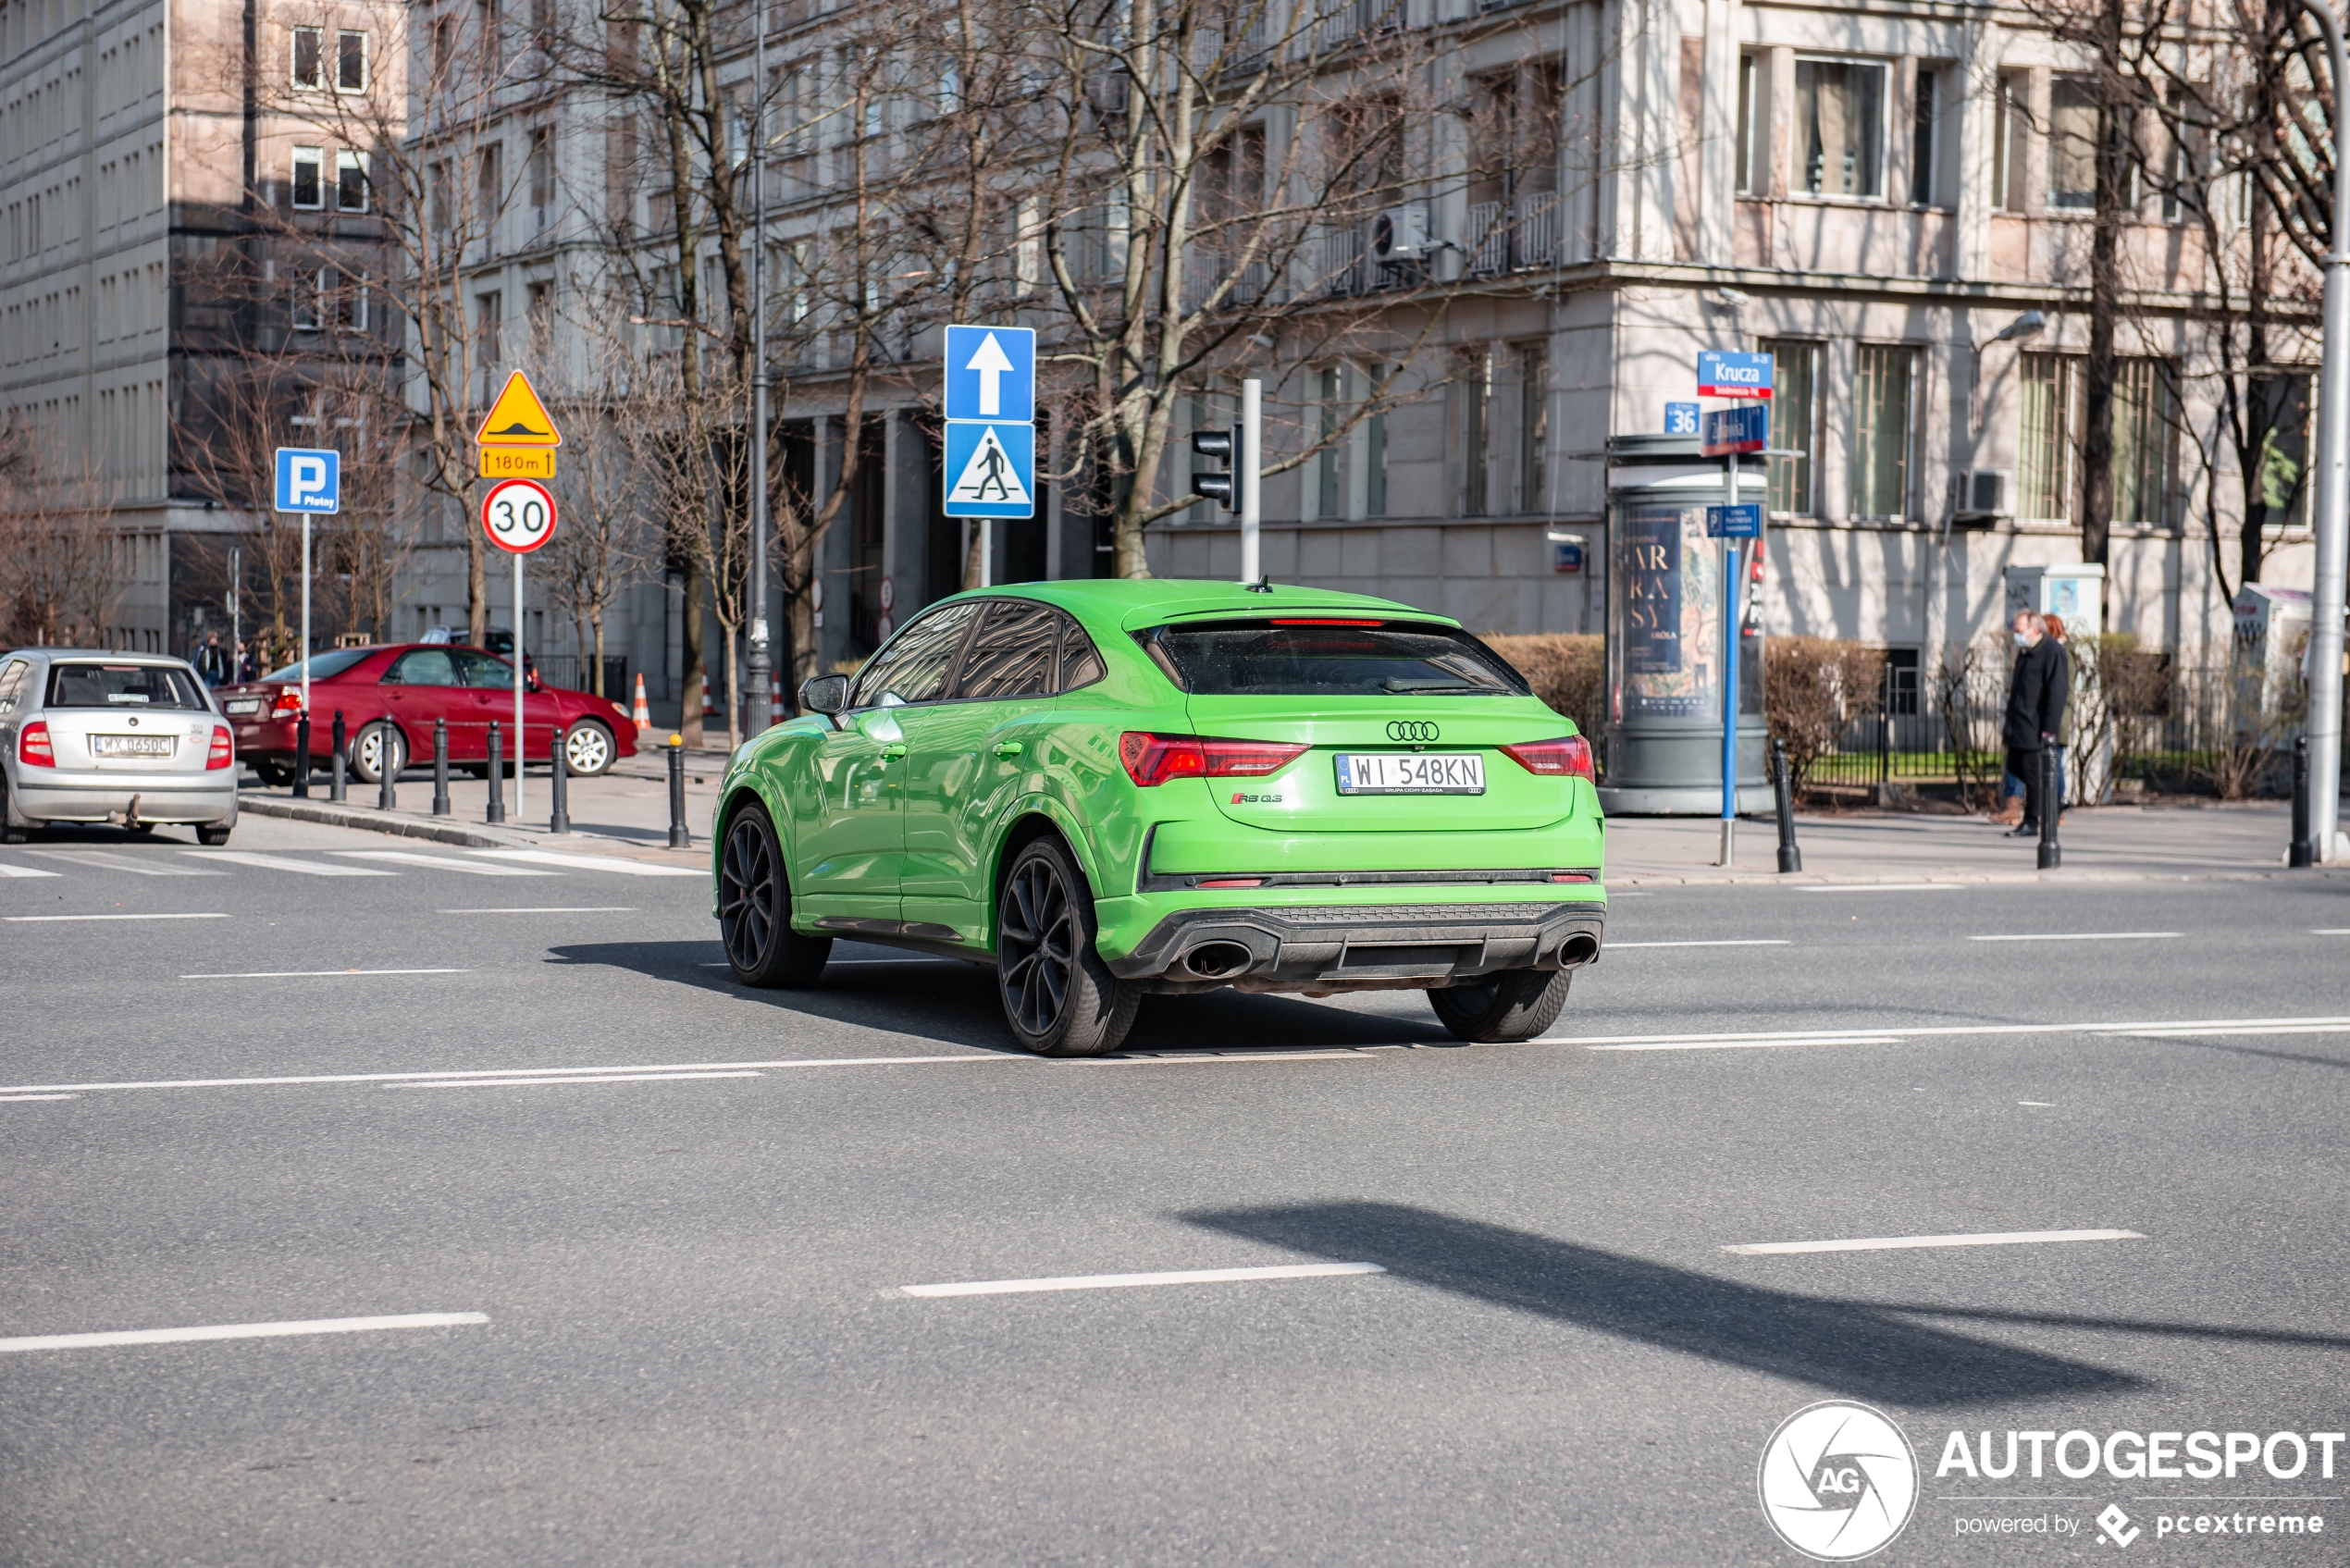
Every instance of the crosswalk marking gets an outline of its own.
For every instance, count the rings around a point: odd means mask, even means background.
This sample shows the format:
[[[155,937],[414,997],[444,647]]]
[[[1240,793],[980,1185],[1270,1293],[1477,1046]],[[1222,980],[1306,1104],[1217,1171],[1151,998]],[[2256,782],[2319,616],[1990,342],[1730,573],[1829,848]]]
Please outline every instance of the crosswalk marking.
[[[60,872],[0,861],[0,879],[14,878],[54,878],[61,876]]]
[[[475,856],[490,859],[607,871],[631,875],[707,878],[709,872],[699,869],[677,867],[596,855],[563,853],[533,849],[492,849],[471,851]]]
[[[323,861],[305,860],[250,852],[221,850],[186,850],[184,855],[261,869],[288,870],[308,875],[332,877],[377,877],[393,876],[399,873],[370,868],[343,866]]]
[[[485,876],[541,877],[558,874],[550,871],[484,864],[448,857],[397,850],[367,850],[364,851],[335,851],[331,853],[347,858],[370,859]]]
[[[100,850],[33,850],[29,852],[48,858],[105,870],[119,870],[152,876],[216,876],[229,874],[221,871],[182,866],[159,859],[143,860],[132,856]]]

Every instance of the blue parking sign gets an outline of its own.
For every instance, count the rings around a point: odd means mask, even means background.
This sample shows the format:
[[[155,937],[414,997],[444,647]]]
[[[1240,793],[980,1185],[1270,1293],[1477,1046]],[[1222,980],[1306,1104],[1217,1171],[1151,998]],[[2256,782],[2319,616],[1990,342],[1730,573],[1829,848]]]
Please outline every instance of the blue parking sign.
[[[959,325],[946,327],[944,416],[948,420],[1029,423],[1034,419],[1035,336],[1033,328]]]
[[[1762,507],[1756,503],[1742,503],[1734,505],[1714,505],[1705,509],[1708,537],[1733,538],[1755,538],[1761,536],[1762,522]]]
[[[339,512],[339,452],[329,450],[279,449],[275,452],[276,510],[282,512],[332,514]]]
[[[943,511],[947,517],[1030,518],[1035,514],[1034,426],[1029,423],[949,422],[945,428],[944,468],[947,482]]]

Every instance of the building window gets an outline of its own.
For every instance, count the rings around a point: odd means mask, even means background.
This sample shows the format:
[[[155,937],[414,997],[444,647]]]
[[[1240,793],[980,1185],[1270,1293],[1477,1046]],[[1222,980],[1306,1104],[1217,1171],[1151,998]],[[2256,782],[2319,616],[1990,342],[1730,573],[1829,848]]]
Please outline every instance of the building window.
[[[2018,73],[2002,73],[1998,81],[1994,140],[1992,206],[2009,212],[2023,212],[2026,201],[2026,159],[2030,128],[2027,78]]]
[[[1517,491],[1517,509],[1524,513],[1545,510],[1544,485],[1547,436],[1547,345],[1534,344],[1520,348],[1519,426]]]
[[[483,72],[486,79],[494,82],[502,70],[502,20],[497,0],[477,0],[476,15]]]
[[[337,33],[337,90],[345,93],[364,92],[368,85],[367,64],[367,36],[364,31],[343,31]]]
[[[1370,516],[1384,516],[1388,508],[1388,415],[1384,410],[1371,414],[1365,423],[1367,454],[1365,512]],[[1383,394],[1398,367],[1391,363],[1370,366],[1368,372],[1372,394],[1375,398]]]
[[[336,325],[341,330],[363,333],[368,330],[369,289],[365,273],[344,273],[340,275],[335,297]]]
[[[477,155],[476,218],[485,236],[494,244],[496,222],[504,202],[501,149],[496,142],[479,149]]]
[[[322,178],[323,153],[320,148],[296,146],[292,153],[291,204],[296,209],[319,209],[323,204]]]
[[[2309,506],[2308,462],[2311,406],[2311,377],[2305,373],[2253,377],[2251,387],[2251,412],[2260,435],[2257,492],[2259,526],[2264,533],[2307,525]]]
[[[2021,356],[2020,387],[2022,391],[2017,505],[2019,517],[2047,521],[2071,521],[2072,513],[2074,429],[2078,378],[2075,359],[2057,354],[2026,352]]]
[[[547,214],[553,204],[555,178],[550,129],[539,128],[530,131],[528,174],[531,202],[539,227],[544,227]]]
[[[1315,372],[1317,410],[1317,438],[1319,449],[1315,461],[1316,492],[1316,516],[1327,519],[1341,516],[1340,478],[1344,451],[1337,432],[1344,418],[1341,406],[1342,373],[1335,365]]]
[[[502,300],[500,291],[487,291],[476,296],[476,354],[478,367],[481,404],[488,405],[495,395],[500,383],[496,369],[502,360]]]
[[[1861,344],[1857,351],[1852,436],[1851,513],[1860,518],[1898,519],[1908,515],[1915,351],[1907,347]]]
[[[2151,358],[2130,358],[2120,361],[2114,396],[2113,521],[2160,526],[2166,522],[2171,446],[2171,370],[2167,361]]]
[[[323,87],[322,32],[317,27],[295,28],[292,34],[291,82],[295,88],[315,89]]]
[[[368,178],[366,154],[358,151],[341,150],[337,154],[337,205],[339,210],[347,213],[363,213],[368,209]]]
[[[551,342],[554,286],[551,282],[532,282],[526,287],[526,308],[530,350],[534,357],[545,357]]]
[[[293,273],[291,278],[291,327],[298,331],[315,331],[321,328],[326,315],[326,301],[331,290],[332,268],[303,268]]]
[[[1758,60],[1754,55],[1740,55],[1738,64],[1735,163],[1735,189],[1738,194],[1756,194],[1760,184],[1757,154],[1764,140],[1755,120],[1759,108],[1757,91]]]
[[[1802,155],[1803,188],[1812,194],[1877,199],[1883,197],[1886,68],[1881,64],[1850,61],[1799,60],[1796,67],[1796,132]]]
[[[1764,340],[1758,344],[1759,351],[1772,354],[1775,362],[1775,389],[1772,402],[1772,446],[1799,454],[1769,458],[1769,508],[1775,512],[1805,517],[1815,513],[1813,476],[1818,425],[1817,368],[1819,347],[1815,343],[1785,340]]]
[[[1489,349],[1478,349],[1466,356],[1461,379],[1464,396],[1463,451],[1465,488],[1463,515],[1484,515],[1490,508],[1488,481],[1492,354]]]
[[[1935,68],[1922,66],[1917,69],[1912,122],[1911,175],[1911,203],[1921,206],[1932,206],[1936,201],[1936,130],[1938,108],[1936,93],[1938,76]]]
[[[2057,208],[2087,209],[2095,207],[2096,193],[2096,145],[2097,113],[2095,84],[2085,79],[2059,77],[2051,84],[2047,158],[2049,206]]]

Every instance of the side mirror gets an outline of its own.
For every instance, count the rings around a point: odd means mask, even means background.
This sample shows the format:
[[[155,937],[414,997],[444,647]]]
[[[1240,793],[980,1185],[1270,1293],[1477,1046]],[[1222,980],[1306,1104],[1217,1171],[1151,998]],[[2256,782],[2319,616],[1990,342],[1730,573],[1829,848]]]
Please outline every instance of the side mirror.
[[[835,716],[847,708],[848,697],[848,677],[841,674],[828,674],[812,677],[802,685],[799,692],[799,703],[804,710],[823,714],[828,717]]]

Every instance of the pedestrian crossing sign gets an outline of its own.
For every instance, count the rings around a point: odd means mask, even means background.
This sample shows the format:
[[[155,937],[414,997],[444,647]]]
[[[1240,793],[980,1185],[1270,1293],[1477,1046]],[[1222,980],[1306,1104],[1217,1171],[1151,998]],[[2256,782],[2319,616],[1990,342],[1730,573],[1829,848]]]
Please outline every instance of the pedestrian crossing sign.
[[[1029,518],[1035,514],[1034,427],[1031,424],[954,421],[946,425],[944,471],[950,478],[944,503],[944,513],[950,517]]]

